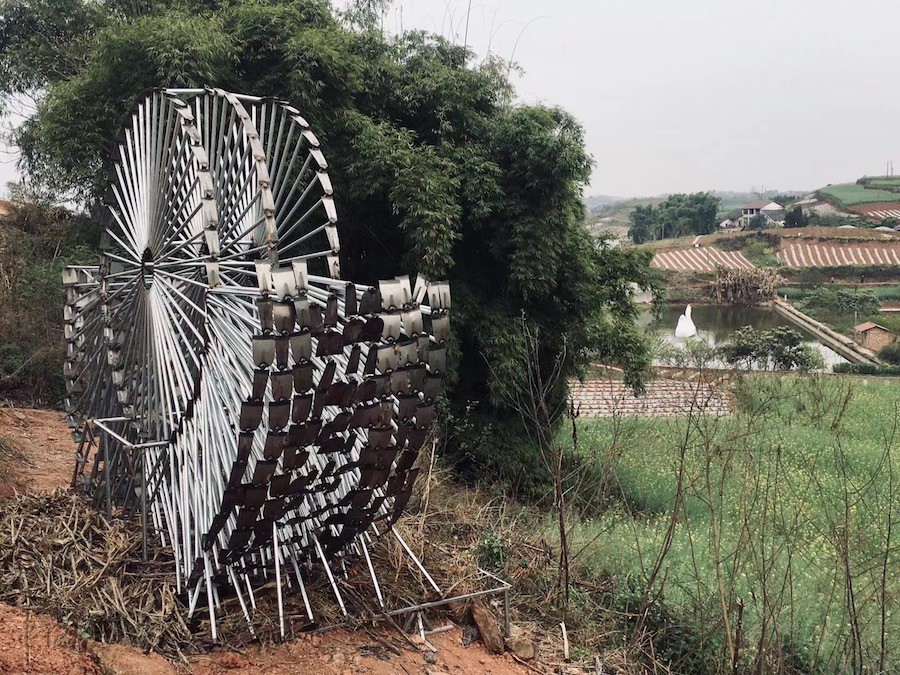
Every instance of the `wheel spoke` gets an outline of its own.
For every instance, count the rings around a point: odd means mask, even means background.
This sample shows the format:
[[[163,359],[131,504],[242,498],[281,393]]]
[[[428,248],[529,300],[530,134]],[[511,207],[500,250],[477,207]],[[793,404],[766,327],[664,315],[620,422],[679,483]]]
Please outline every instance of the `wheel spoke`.
[[[331,183],[318,139],[298,112],[283,102],[210,90],[154,90],[132,108],[110,177],[113,216],[100,266],[66,268],[67,411],[76,430],[114,418],[94,464],[80,456],[74,480],[99,506],[141,510],[161,543],[172,547],[179,589],[190,592],[192,608],[205,592],[215,622],[214,585],[224,578],[245,587],[236,591],[249,621],[242,594],[275,574],[280,601],[287,573],[294,570],[308,616],[312,615],[300,568],[322,563],[329,578],[402,513],[418,471],[412,466],[434,416],[434,400],[444,375],[449,298],[446,284],[411,283],[407,277],[382,282],[374,289],[338,280],[339,244]]]

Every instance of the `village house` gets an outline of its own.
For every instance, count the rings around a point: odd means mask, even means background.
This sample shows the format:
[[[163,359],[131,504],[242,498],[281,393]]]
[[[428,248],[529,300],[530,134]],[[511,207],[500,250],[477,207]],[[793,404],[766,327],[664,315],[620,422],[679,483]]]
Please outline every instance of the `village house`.
[[[739,230],[741,226],[739,221],[742,213],[742,209],[735,209],[725,215],[724,219],[719,223],[718,227],[725,231],[732,231]]]
[[[854,329],[862,346],[873,351],[878,352],[884,347],[893,342],[896,336],[888,329],[880,325],[870,321],[857,325]]]
[[[770,222],[774,226],[783,226],[785,215],[785,208],[776,202],[762,199],[764,200],[756,200],[741,207],[741,214],[738,221],[742,228],[746,228],[749,224],[751,219],[759,214],[763,214]]]

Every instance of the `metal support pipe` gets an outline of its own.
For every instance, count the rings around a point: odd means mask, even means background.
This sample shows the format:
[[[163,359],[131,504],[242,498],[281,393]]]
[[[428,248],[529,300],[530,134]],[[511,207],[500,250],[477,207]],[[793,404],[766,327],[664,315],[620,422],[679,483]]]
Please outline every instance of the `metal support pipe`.
[[[509,586],[503,592],[503,607],[504,627],[505,635],[507,638],[511,637],[510,605],[509,600]]]
[[[420,571],[439,595],[443,596],[443,592],[425,568],[424,566],[405,541],[399,534],[393,526],[391,526],[390,530],[409,556],[410,556]]]
[[[322,549],[317,537],[313,536],[313,540],[317,551],[336,598],[343,613],[346,617],[348,614],[328,562],[325,557]]]
[[[90,424],[98,426],[105,432],[123,445],[126,449],[131,447],[131,443],[126,439],[111,429],[103,423],[98,420],[91,420]]]
[[[377,599],[381,607],[384,609],[385,605],[381,590],[368,549],[362,536],[360,534],[358,538],[360,546],[363,552],[376,594]]]
[[[435,608],[466,600],[492,595],[497,595],[506,592],[510,589],[510,585],[506,585],[498,587],[492,588],[442,599],[440,600],[405,606],[398,609],[380,613],[371,620],[376,621],[414,612]],[[320,633],[325,632],[346,627],[350,623],[342,623],[321,628],[313,632]]]
[[[111,482],[112,478],[110,454],[109,450],[110,442],[108,437],[101,436],[100,441],[103,445],[104,449],[104,473],[105,471],[104,483],[106,502],[106,512],[107,520],[112,519],[112,505]]]
[[[141,517],[142,539],[142,558],[144,562],[148,562],[148,521],[147,506],[148,502],[147,495],[148,489],[146,471],[146,453],[141,453],[140,461],[141,467]]]

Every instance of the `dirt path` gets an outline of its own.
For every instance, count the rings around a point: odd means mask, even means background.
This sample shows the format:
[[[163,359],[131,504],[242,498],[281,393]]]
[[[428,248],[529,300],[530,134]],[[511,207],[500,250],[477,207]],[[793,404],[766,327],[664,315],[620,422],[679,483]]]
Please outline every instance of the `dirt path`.
[[[506,655],[499,657],[488,654],[480,643],[463,646],[460,630],[456,630],[432,636],[429,640],[438,650],[432,653],[428,648],[402,647],[398,644],[398,634],[380,634],[380,638],[400,651],[399,655],[388,649],[380,641],[371,638],[365,633],[340,631],[301,638],[284,644],[267,647],[256,647],[241,654],[230,652],[216,653],[191,660],[190,672],[195,675],[263,675],[293,675],[299,673],[313,673],[320,675],[382,675],[434,673],[504,675],[519,675],[529,672]]]
[[[399,634],[380,630],[371,637],[365,632],[336,631],[319,635],[305,636],[284,644],[253,647],[242,652],[215,651],[207,655],[191,657],[188,664],[172,664],[160,656],[122,645],[107,645],[84,640],[49,617],[0,603],[0,673],[11,675],[340,675],[452,674],[519,675],[530,672],[507,655],[499,657],[487,653],[480,642],[463,647],[461,632],[457,629],[429,638],[436,650],[404,644]]]
[[[19,408],[0,408],[0,435],[9,438],[26,455],[22,461],[14,461],[15,466],[8,468],[17,478],[14,488],[27,490],[31,492],[49,492],[58,488],[68,488],[72,479],[74,446],[62,412]],[[7,496],[1,488],[0,496]],[[6,492],[11,492],[7,484]]]
[[[101,671],[89,651],[84,641],[62,627],[50,617],[41,615],[0,604],[0,672],[5,674],[38,675],[100,675]]]
[[[307,636],[282,644],[251,647],[241,652],[217,651],[191,658],[188,664],[173,665],[157,654],[146,654],[132,647],[87,642],[49,617],[0,603],[0,674],[5,675],[226,675],[422,675],[483,673],[489,675],[522,675],[534,671],[516,662],[509,654],[498,656],[487,653],[479,642],[464,646],[460,628],[429,637],[437,652],[411,643],[396,631],[379,630],[370,634],[364,631],[337,631]],[[0,413],[0,439],[7,438],[22,455],[7,462],[7,479],[0,483],[0,499],[18,491],[47,492],[70,485],[74,448],[62,413],[43,410],[1,408]]]

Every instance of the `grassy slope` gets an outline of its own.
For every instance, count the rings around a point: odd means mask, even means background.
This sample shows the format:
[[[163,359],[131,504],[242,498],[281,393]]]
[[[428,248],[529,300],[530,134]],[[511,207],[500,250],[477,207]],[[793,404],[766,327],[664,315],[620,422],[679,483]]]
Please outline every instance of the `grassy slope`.
[[[579,543],[588,542],[582,561],[617,577],[622,585],[641,587],[663,545],[675,502],[680,448],[685,447],[683,507],[669,551],[654,589],[675,613],[694,626],[695,636],[711,648],[722,645],[723,600],[733,633],[737,598],[744,602],[744,660],[754,659],[764,618],[772,659],[778,642],[794,655],[794,665],[813,672],[843,672],[848,665],[843,552],[848,551],[866,663],[873,664],[880,645],[881,565],[887,550],[887,629],[894,635],[900,626],[900,554],[885,542],[892,481],[900,478],[899,439],[894,439],[892,456],[885,457],[885,435],[890,438],[900,392],[897,383],[849,384],[837,379],[759,377],[742,386],[743,412],[731,418],[670,421],[661,419],[584,421],[580,448],[610,462],[623,499],[601,517],[580,527],[575,537]],[[900,669],[900,649],[888,654],[887,670]]]
[[[818,192],[845,207],[866,203],[887,202],[895,202],[900,201],[900,194],[886,190],[872,189],[853,183],[837,184],[821,188]]]
[[[638,206],[646,206],[648,205],[657,206],[663,202],[665,198],[654,198],[636,198],[623,201],[610,205],[593,209],[589,218],[589,224],[595,224],[601,222],[610,225],[620,227],[630,227],[629,217],[632,211]]]
[[[881,302],[900,301],[900,285],[894,284],[880,285],[871,285],[865,286],[866,290],[870,291],[876,295]],[[778,289],[778,293],[782,296],[787,295],[788,299],[793,301],[805,299],[811,293],[812,289],[804,287],[792,287],[786,286]]]

